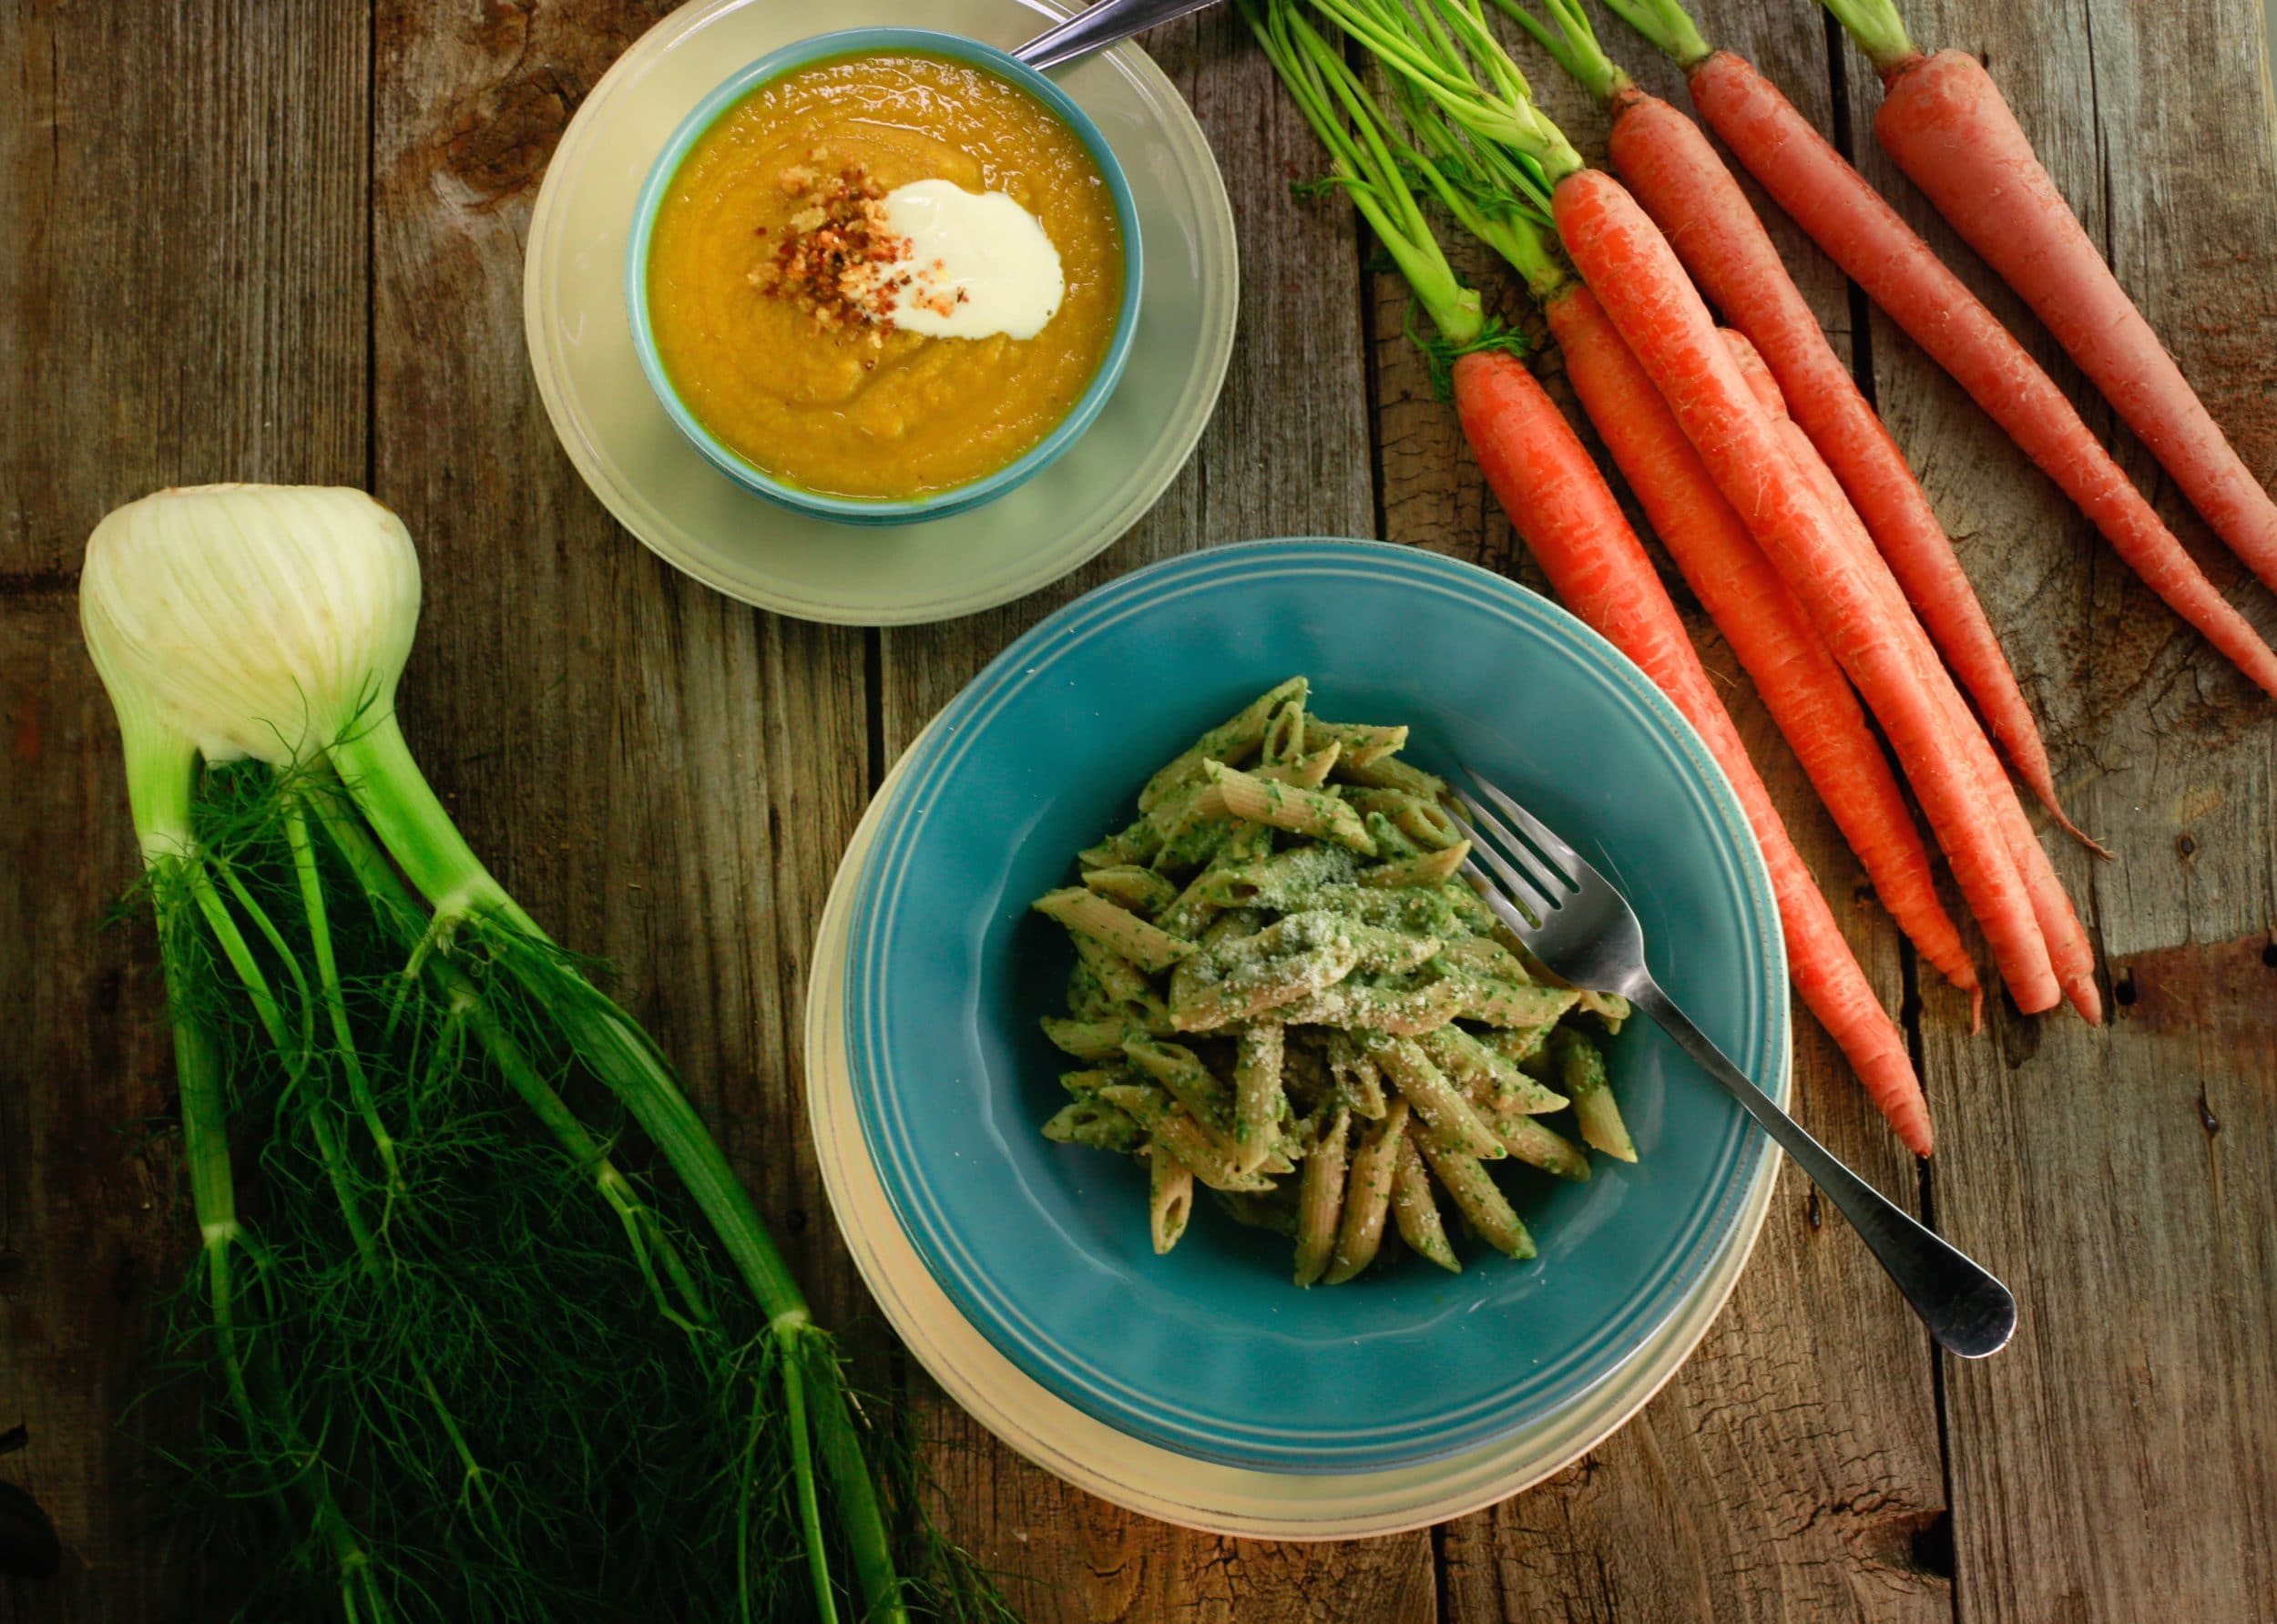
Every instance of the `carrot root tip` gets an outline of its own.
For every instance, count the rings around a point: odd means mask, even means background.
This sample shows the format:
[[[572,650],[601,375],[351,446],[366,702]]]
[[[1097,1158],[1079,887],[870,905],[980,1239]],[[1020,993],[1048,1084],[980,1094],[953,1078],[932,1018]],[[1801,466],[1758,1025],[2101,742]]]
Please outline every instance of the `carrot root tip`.
[[[2064,813],[2050,803],[2049,808],[2055,821],[2064,831],[2098,857],[2105,861],[2117,861],[2113,851],[2078,827]]]

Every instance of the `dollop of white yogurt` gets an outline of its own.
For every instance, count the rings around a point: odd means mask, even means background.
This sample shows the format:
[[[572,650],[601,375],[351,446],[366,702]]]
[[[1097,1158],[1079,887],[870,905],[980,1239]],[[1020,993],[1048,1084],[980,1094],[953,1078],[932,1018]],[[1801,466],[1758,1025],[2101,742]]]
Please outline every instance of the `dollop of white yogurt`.
[[[1016,339],[1031,339],[1056,315],[1065,297],[1066,281],[1058,252],[1038,220],[1006,193],[973,193],[945,179],[925,179],[894,189],[883,199],[887,230],[907,242],[907,253],[889,268],[893,281],[889,317],[900,327],[926,336],[977,338],[1002,332]]]

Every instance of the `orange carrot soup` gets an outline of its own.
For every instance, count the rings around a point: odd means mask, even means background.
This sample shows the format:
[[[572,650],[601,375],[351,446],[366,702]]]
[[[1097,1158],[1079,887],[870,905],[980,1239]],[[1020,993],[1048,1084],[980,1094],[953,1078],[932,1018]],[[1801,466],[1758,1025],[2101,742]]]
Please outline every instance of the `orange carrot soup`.
[[[718,440],[775,478],[822,494],[865,499],[905,499],[971,483],[1006,467],[1043,440],[1082,398],[1111,345],[1122,295],[1124,249],[1110,187],[1079,137],[1028,92],[972,65],[921,54],[859,55],[806,66],[762,86],[725,113],[689,150],[658,209],[647,266],[648,312],[659,359],[685,405]]]

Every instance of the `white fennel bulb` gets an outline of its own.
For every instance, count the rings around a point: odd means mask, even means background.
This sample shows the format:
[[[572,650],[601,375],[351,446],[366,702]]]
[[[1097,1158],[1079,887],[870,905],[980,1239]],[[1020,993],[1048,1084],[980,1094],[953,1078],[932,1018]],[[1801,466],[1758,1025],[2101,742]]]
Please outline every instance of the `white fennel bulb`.
[[[280,766],[329,748],[364,714],[391,714],[399,677],[412,644],[420,604],[420,575],[411,538],[397,516],[363,491],[342,487],[222,485],[161,491],[109,513],[89,536],[81,583],[81,617],[87,641],[120,716],[131,759],[138,734],[170,733],[214,761],[250,756]]]

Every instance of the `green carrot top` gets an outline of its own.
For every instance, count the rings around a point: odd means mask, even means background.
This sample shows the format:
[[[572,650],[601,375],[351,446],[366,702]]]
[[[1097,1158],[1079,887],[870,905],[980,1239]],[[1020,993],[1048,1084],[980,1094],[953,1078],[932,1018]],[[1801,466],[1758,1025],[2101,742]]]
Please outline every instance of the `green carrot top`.
[[[1475,140],[1506,149],[1537,169],[1547,187],[1587,166],[1556,125],[1535,106],[1529,82],[1492,33],[1480,0],[1316,0],[1315,7],[1373,56],[1385,70]]]
[[[1494,0],[1498,8],[1512,18],[1600,104],[1608,103],[1629,81],[1629,76],[1609,58],[1598,41],[1578,0],[1539,0],[1539,9],[1549,15],[1547,22],[1523,0]]]
[[[1653,46],[1687,71],[1713,53],[1680,0],[1604,0],[1604,4]]]
[[[1823,0],[1823,3],[1878,70],[1886,74],[1900,62],[1917,55],[1893,0]]]
[[[1323,183],[1347,195],[1406,280],[1435,329],[1434,338],[1410,332],[1431,363],[1435,383],[1443,389],[1454,359],[1475,350],[1521,348],[1520,336],[1486,313],[1480,295],[1458,278],[1436,239],[1409,177],[1417,177],[1444,201],[1460,190],[1427,153],[1395,134],[1338,49],[1303,16],[1294,0],[1241,0],[1243,14],[1308,124],[1333,160]]]

